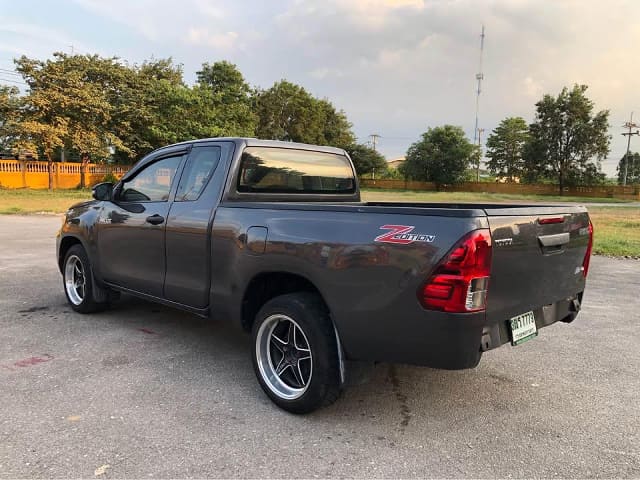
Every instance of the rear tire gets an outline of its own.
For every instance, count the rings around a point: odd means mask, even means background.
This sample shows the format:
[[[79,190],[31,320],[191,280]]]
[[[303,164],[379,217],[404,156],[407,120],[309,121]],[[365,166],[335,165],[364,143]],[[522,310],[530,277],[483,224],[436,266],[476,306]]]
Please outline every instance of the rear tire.
[[[72,246],[67,252],[64,259],[63,268],[63,285],[66,297],[69,304],[74,311],[81,313],[90,313],[102,310],[108,307],[107,295],[102,291],[96,292],[95,283],[90,262],[84,248],[78,244]],[[96,301],[96,293],[106,300],[103,301]]]
[[[262,388],[272,401],[282,409],[297,414],[308,413],[334,402],[341,394],[339,355],[336,337],[328,311],[323,301],[318,295],[310,293],[294,293],[276,297],[267,302],[258,313],[252,329],[253,348],[252,355],[254,370]]]

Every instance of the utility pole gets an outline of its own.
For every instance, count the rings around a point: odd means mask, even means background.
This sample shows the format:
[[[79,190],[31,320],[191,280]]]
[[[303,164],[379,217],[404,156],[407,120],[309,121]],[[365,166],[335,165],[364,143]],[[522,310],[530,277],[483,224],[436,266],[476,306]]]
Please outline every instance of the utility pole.
[[[483,53],[484,47],[485,29],[483,24],[480,37],[480,57],[478,73],[476,75],[477,84],[476,99],[476,112],[475,116],[474,137],[474,145],[477,139],[478,127],[479,107],[479,103],[481,91],[481,85],[484,78],[483,71]]]
[[[371,138],[371,142],[373,150],[376,151],[377,144],[378,140],[381,136],[378,134],[371,134],[369,137]]]
[[[626,186],[628,170],[628,166],[630,153],[630,141],[632,135],[640,135],[640,130],[637,130],[634,132],[631,130],[635,128],[637,129],[638,125],[633,122],[633,112],[631,112],[630,121],[624,123],[623,127],[628,129],[628,132],[622,133],[623,136],[627,136],[627,149],[625,157],[624,169],[623,182],[623,186]]]
[[[479,178],[480,166],[482,155],[481,136],[484,131],[485,131],[482,127],[477,129],[478,151],[478,157],[476,173],[476,181],[479,182]]]

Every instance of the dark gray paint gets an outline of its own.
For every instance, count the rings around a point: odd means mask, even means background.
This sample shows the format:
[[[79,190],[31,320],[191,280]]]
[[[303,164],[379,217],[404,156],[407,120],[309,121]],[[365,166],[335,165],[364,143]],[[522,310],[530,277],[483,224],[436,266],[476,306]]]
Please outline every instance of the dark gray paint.
[[[317,288],[326,302],[348,359],[407,362],[445,368],[465,368],[477,365],[482,351],[507,342],[506,319],[533,309],[539,314],[541,327],[561,319],[572,321],[585,281],[575,270],[582,264],[588,237],[581,233],[588,224],[588,215],[583,207],[470,204],[435,204],[359,203],[359,195],[316,195],[240,194],[235,191],[238,163],[243,149],[249,145],[275,146],[343,153],[337,149],[251,139],[211,139],[160,149],[138,163],[126,178],[160,157],[208,145],[223,146],[223,154],[216,171],[199,200],[192,202],[173,202],[177,181],[173,185],[169,201],[120,206],[112,202],[90,202],[71,208],[59,237],[80,238],[90,255],[98,281],[165,303],[240,324],[243,298],[252,279],[267,272],[286,272],[305,278]],[[493,245],[493,264],[487,313],[453,314],[423,310],[416,295],[434,267],[462,236],[474,229],[490,227],[494,240],[511,238],[511,244]],[[399,245],[373,242],[383,224],[415,225],[414,232],[436,236],[434,242]],[[570,233],[570,243],[544,251],[539,243],[542,236]],[[564,224],[538,225],[538,215],[565,214]],[[150,225],[143,220],[154,212],[167,218],[162,225]],[[100,222],[108,216],[112,223]]]

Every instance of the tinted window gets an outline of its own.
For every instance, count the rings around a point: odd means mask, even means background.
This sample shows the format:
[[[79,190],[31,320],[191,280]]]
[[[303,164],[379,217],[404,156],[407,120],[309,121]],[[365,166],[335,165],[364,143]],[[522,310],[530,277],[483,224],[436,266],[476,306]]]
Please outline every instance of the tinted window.
[[[197,200],[214,172],[219,162],[221,154],[221,148],[215,146],[211,147],[194,147],[190,154],[181,177],[176,196],[176,201],[188,201]]]
[[[181,156],[169,157],[153,163],[143,169],[133,179],[124,182],[119,196],[122,201],[136,202],[153,201],[167,201],[174,177],[181,160]]]
[[[247,147],[242,155],[238,186],[238,192],[304,193],[353,193],[355,188],[352,168],[347,157],[343,155],[283,148],[255,147]]]

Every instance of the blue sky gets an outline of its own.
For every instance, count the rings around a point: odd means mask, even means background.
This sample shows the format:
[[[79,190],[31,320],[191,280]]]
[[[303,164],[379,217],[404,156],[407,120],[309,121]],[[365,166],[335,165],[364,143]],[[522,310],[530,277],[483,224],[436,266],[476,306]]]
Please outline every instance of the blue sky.
[[[599,109],[609,109],[612,139],[611,157],[602,165],[610,176],[626,148],[621,126],[634,109],[640,121],[640,62],[635,61],[640,43],[640,1],[550,0],[439,0],[317,0],[247,1],[173,0],[101,0],[18,1],[0,0],[0,82],[21,80],[5,71],[13,68],[12,58],[20,55],[47,58],[55,51],[90,53],[120,57],[131,62],[170,56],[184,67],[186,82],[192,82],[201,63],[225,59],[237,64],[250,84],[266,87],[283,78],[301,84],[316,96],[326,97],[346,112],[360,141],[366,141],[369,134],[380,133],[379,149],[388,157],[400,157],[427,127],[448,123],[462,126],[472,139],[475,110],[475,76],[478,66],[480,24],[486,25],[484,70],[485,80],[480,103],[480,125],[487,135],[504,117],[519,115],[531,122],[535,103],[545,93],[557,94],[564,84],[584,83],[590,86],[588,93]],[[631,140],[640,151],[640,139]]]

